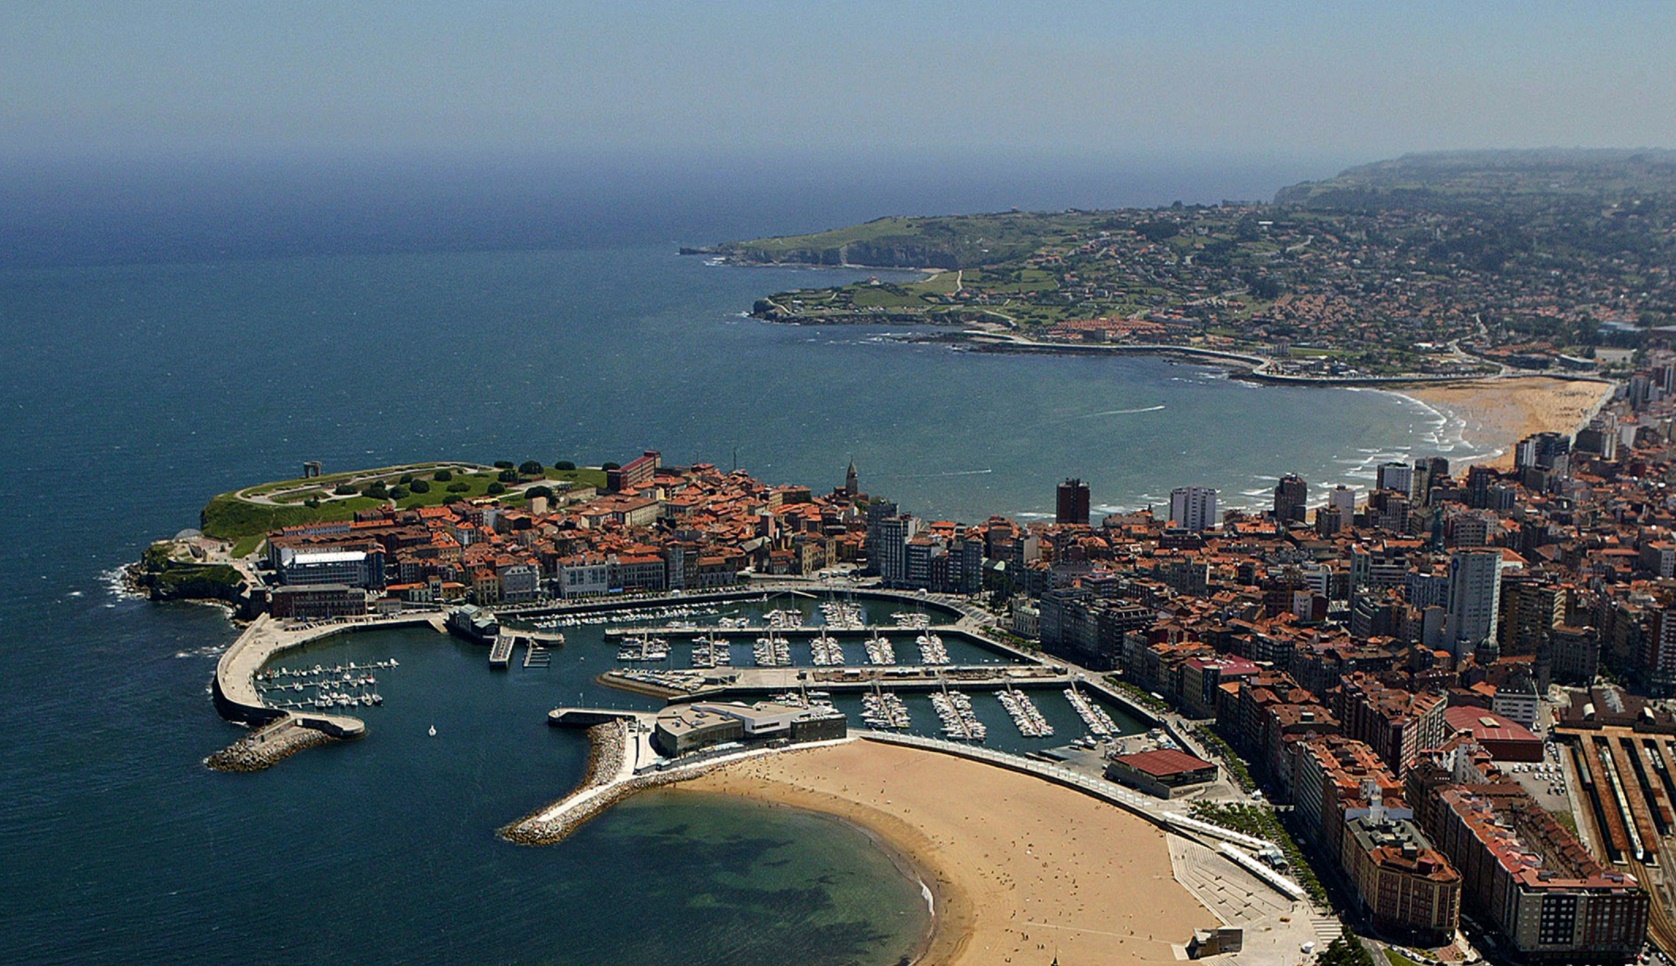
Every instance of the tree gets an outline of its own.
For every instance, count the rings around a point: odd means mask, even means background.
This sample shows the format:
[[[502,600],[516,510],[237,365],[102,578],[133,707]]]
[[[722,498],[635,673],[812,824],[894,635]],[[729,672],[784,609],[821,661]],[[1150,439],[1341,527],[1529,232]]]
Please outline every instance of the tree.
[[[456,495],[449,495],[444,497],[443,504],[445,506],[450,506],[464,501],[464,497]]]
[[[500,471],[497,478],[500,483],[516,483],[519,479],[519,473],[514,469],[508,468]]]
[[[604,462],[601,467],[602,470],[613,470],[620,469],[620,464],[613,462]]]
[[[411,492],[417,494],[424,494],[429,492],[431,488],[430,483],[422,479],[415,479],[409,484]]]
[[[344,496],[352,496],[357,495],[360,491],[354,486],[346,483],[338,486],[333,491],[335,495]]]
[[[494,461],[495,468],[503,470],[514,468],[515,464],[511,461],[503,460]]]
[[[502,494],[506,492],[506,486],[498,481],[489,483],[485,493],[492,496]]]
[[[575,471],[576,465],[573,461],[562,460],[555,463],[555,469],[566,472]]]
[[[401,500],[408,496],[410,491],[404,486],[398,485],[388,490],[388,498],[392,500]]]
[[[1373,966],[1372,958],[1360,942],[1351,940],[1348,933],[1341,933],[1320,954],[1317,961],[1320,966]]]
[[[439,482],[447,482],[453,479],[453,473],[447,469],[440,469],[433,476],[433,480]]]
[[[401,474],[398,482],[404,485],[414,483],[415,475],[411,473]]]
[[[471,488],[470,484],[462,481],[449,484],[445,491],[449,493],[463,493],[468,492]]]
[[[544,466],[539,460],[527,460],[518,467],[520,474],[527,476],[533,476],[538,477],[544,475]]]
[[[546,498],[550,499],[554,496],[554,492],[551,487],[544,485],[537,485],[525,489],[525,496],[531,499],[540,498]]]
[[[365,496],[376,499],[383,499],[389,496],[389,492],[385,485],[382,481],[376,481],[365,489],[364,494]]]

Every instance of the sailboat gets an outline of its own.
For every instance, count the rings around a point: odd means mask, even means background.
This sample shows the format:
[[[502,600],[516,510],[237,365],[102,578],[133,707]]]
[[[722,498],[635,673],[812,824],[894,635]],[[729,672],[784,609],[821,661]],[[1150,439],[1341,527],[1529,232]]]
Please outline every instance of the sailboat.
[[[437,733],[436,727],[432,724],[429,728],[428,733],[430,737],[435,737]]]

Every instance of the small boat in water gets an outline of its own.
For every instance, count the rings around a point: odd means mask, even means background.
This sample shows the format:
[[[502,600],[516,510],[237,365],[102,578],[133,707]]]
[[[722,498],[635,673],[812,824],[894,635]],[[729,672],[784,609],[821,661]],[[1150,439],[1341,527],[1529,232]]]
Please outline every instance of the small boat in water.
[[[438,733],[433,723],[429,728],[428,732],[429,736],[434,737]]]

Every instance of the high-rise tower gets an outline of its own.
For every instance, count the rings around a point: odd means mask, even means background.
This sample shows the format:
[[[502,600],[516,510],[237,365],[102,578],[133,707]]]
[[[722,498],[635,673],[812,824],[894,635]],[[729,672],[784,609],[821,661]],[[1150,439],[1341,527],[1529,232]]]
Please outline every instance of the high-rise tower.
[[[1061,524],[1073,524],[1088,525],[1090,521],[1090,491],[1088,485],[1079,479],[1069,478],[1058,485],[1057,493],[1055,522]]]

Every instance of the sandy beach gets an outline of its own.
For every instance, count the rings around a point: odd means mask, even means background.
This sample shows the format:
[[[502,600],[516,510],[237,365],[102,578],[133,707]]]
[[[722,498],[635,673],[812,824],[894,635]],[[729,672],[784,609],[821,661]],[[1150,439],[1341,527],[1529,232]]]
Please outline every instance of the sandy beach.
[[[1613,390],[1611,384],[1536,376],[1423,385],[1401,390],[1402,394],[1458,417],[1469,439],[1482,447],[1502,450],[1499,455],[1485,463],[1499,469],[1512,468],[1515,443],[1525,436],[1548,430],[1573,435],[1596,411]]]
[[[732,794],[832,814],[876,834],[912,865],[935,896],[936,927],[920,963],[1048,963],[1056,956],[1063,966],[1116,962],[1175,963],[1171,944],[1185,944],[1194,929],[1219,925],[1215,916],[1174,880],[1164,834],[1139,818],[1071,790],[1028,776],[943,754],[858,740],[844,745],[790,752],[738,763],[676,787]]]

